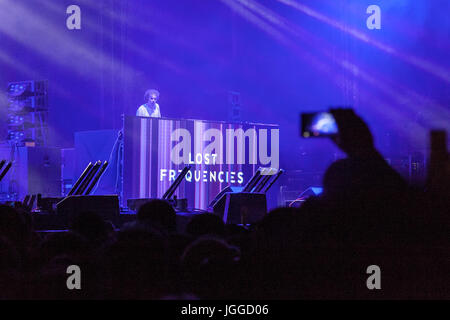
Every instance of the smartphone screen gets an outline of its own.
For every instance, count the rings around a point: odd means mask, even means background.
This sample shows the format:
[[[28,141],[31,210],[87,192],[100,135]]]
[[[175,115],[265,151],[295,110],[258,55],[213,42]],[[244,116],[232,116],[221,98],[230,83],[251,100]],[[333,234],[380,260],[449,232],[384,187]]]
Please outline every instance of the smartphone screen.
[[[338,130],[336,122],[332,114],[328,112],[319,112],[315,113],[301,113],[301,136],[305,138],[318,137],[327,137],[335,135],[338,133]]]

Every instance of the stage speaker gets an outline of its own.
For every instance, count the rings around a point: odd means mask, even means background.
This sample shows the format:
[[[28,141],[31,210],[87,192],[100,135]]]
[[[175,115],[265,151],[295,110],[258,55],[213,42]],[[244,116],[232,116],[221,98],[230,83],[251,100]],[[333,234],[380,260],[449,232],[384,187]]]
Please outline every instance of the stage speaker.
[[[267,202],[265,193],[227,192],[221,195],[221,198],[214,204],[213,209],[214,213],[220,216],[226,224],[244,224],[242,225],[252,224],[262,219],[267,214]]]
[[[229,185],[221,190],[216,196],[210,203],[208,206],[209,209],[214,211],[215,212],[221,212],[223,214],[225,206],[225,200],[224,195],[227,193],[235,193],[242,192],[243,188],[244,187],[237,187],[231,186]],[[219,202],[220,198],[221,199],[223,200]]]
[[[57,215],[67,217],[69,222],[76,214],[87,211],[91,211],[96,213],[101,216],[104,220],[108,220],[114,223],[117,222],[120,213],[118,195],[110,195],[102,196],[96,195],[84,196],[76,195],[74,196],[69,196],[60,201],[56,206],[56,211]]]

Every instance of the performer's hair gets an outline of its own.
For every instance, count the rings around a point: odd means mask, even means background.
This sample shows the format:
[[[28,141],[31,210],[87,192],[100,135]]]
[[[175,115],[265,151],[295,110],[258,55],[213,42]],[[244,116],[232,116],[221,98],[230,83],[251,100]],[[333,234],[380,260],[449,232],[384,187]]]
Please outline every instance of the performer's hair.
[[[144,100],[147,101],[148,101],[150,96],[154,94],[156,94],[158,100],[160,95],[158,91],[154,89],[150,89],[146,91],[144,95]]]

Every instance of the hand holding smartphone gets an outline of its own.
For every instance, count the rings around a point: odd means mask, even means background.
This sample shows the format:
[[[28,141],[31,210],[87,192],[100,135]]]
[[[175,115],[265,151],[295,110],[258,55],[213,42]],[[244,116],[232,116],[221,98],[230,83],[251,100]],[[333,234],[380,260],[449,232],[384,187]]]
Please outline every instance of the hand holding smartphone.
[[[362,118],[357,115],[351,107],[331,107],[328,112],[324,111],[313,113],[302,113],[300,118],[301,120],[301,136],[305,138],[318,137],[328,137],[343,151],[350,157],[369,158],[379,157],[379,155],[374,146],[373,137],[367,125]]]
[[[338,135],[338,128],[337,124],[333,115],[329,112],[321,111],[323,112],[307,113],[303,113],[300,115],[301,127],[301,136],[305,138],[322,137],[330,137]]]

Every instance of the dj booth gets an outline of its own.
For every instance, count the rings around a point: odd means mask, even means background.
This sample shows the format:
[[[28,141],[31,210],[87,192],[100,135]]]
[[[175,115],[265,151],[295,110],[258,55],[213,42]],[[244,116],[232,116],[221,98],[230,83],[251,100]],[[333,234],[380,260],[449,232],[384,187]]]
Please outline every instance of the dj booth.
[[[246,184],[259,167],[278,167],[279,159],[279,130],[277,125],[249,123],[236,123],[216,121],[181,119],[155,118],[147,118],[131,116],[124,116],[122,157],[123,161],[122,172],[123,181],[122,198],[122,203],[126,204],[128,199],[161,198],[180,172],[187,166],[192,166],[175,192],[174,197],[187,199],[188,208],[205,209],[221,190],[230,185],[238,187]]]

